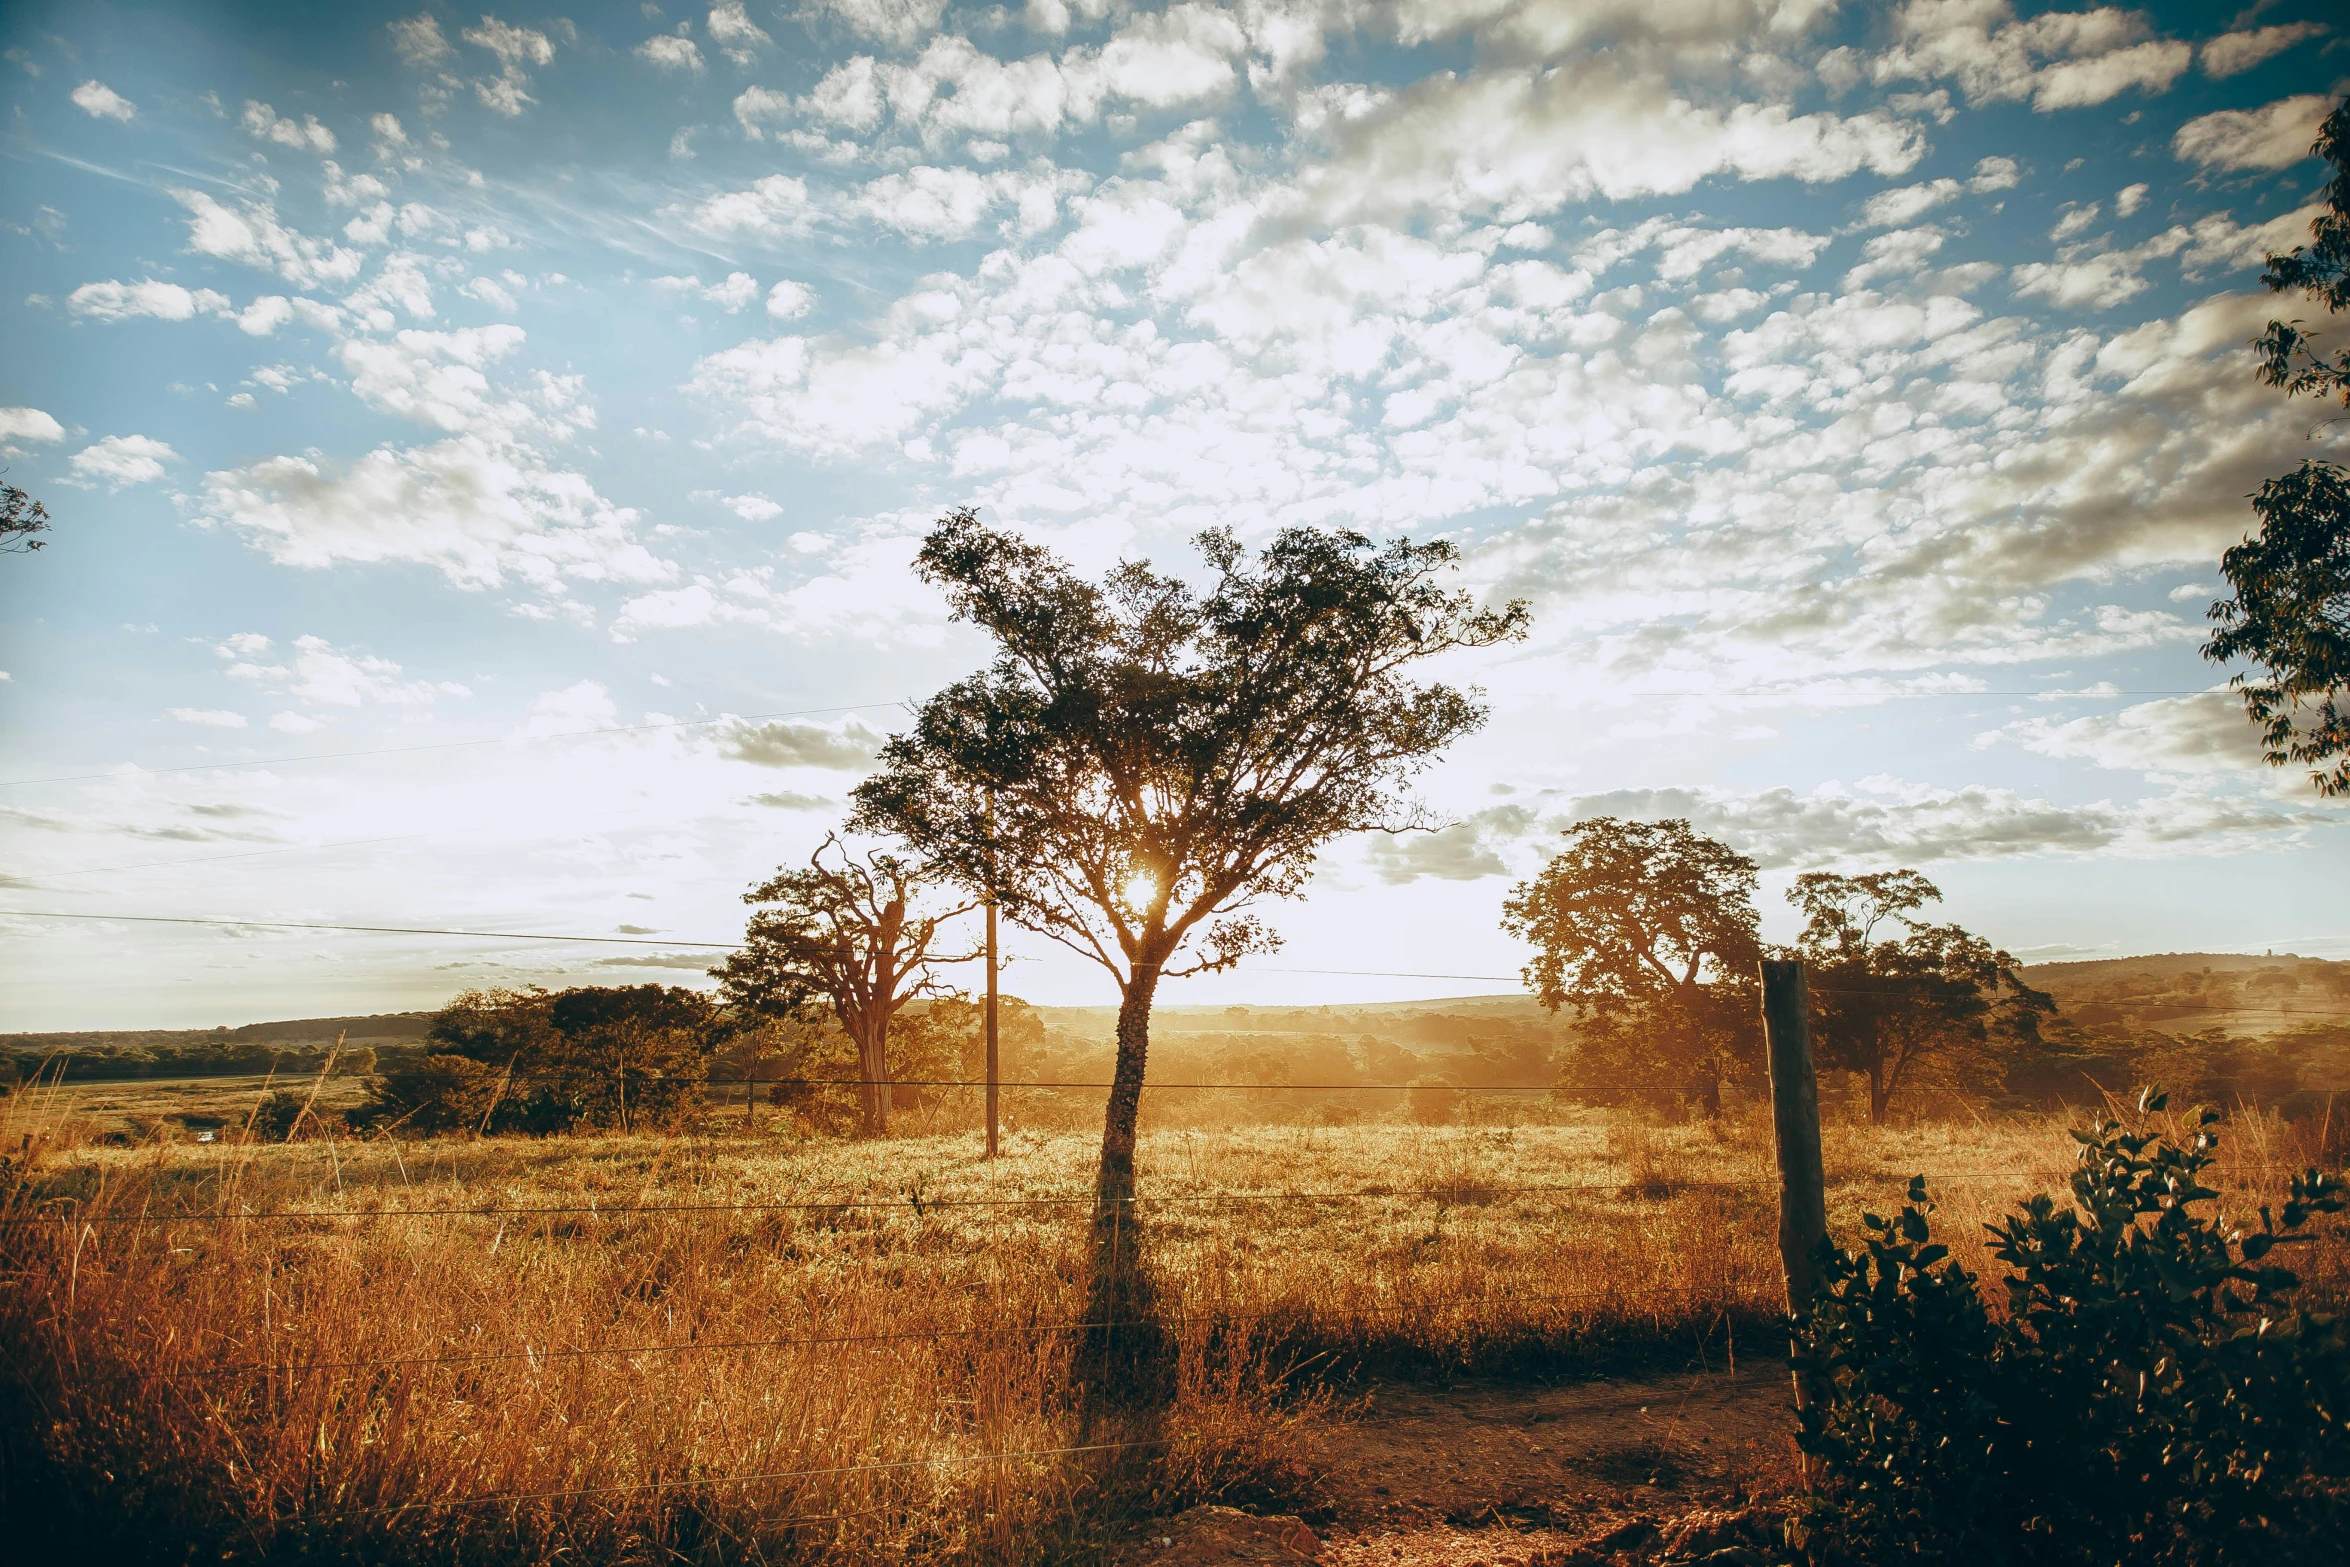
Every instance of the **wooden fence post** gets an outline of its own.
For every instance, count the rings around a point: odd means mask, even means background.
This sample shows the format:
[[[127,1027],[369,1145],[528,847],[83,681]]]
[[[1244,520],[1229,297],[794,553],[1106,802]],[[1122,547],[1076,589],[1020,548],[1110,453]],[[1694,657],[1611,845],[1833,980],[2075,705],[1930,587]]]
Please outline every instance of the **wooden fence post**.
[[[1807,984],[1802,962],[1765,960],[1761,964],[1762,1008],[1766,1036],[1780,1191],[1779,1241],[1790,1313],[1807,1311],[1818,1275],[1810,1254],[1826,1234],[1823,1169],[1817,1088],[1809,1025]]]
[[[995,854],[991,843],[988,858],[989,885],[985,902],[985,944],[986,984],[983,1019],[986,1141],[985,1157],[991,1161],[999,1155],[999,1077],[998,913],[994,891]],[[992,838],[992,797],[987,818],[989,832]]]

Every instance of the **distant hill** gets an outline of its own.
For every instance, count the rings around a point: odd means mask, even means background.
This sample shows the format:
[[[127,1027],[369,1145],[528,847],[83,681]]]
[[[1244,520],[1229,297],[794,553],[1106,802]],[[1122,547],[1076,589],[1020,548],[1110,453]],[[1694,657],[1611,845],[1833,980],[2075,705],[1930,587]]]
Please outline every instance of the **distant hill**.
[[[287,1020],[210,1029],[61,1031],[0,1034],[0,1052],[19,1054],[105,1050],[158,1050],[183,1051],[205,1047],[276,1047],[288,1049],[325,1048],[342,1036],[348,1048],[421,1043],[433,1015],[430,1011],[405,1013]]]
[[[2056,995],[2066,1014],[2081,1022],[2132,1021],[2176,1032],[2221,1024],[2235,1031],[2268,1032],[2291,1026],[2296,1017],[2350,1018],[2350,964],[2287,954],[2167,953],[2131,957],[2029,965],[2023,971],[2027,981]],[[1461,1019],[1501,1025],[1539,1026],[1553,1019],[1526,993],[1490,993],[1407,1001],[1353,1002],[1310,1006],[1161,1004],[1153,1023],[1158,1034],[1411,1034],[1416,1027],[1447,1033],[1435,1019]],[[321,1051],[341,1036],[349,1049],[420,1044],[434,1014],[417,1012],[283,1020],[212,1029],[52,1031],[0,1035],[0,1054],[134,1050],[175,1052],[218,1047]],[[1034,1009],[1047,1027],[1073,1035],[1108,1037],[1117,1011],[1106,1006],[1041,1006]]]

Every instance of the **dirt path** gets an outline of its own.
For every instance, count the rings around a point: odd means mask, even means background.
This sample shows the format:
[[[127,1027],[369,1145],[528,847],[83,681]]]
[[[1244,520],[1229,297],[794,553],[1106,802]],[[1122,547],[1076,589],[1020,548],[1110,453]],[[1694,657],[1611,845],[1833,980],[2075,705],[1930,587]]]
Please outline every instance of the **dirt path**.
[[[1789,1388],[1783,1370],[1767,1362],[1735,1377],[1718,1373],[1552,1386],[1467,1382],[1452,1385],[1392,1384],[1376,1388],[1331,1440],[1322,1499],[1299,1520],[1250,1518],[1205,1508],[1157,1527],[1122,1555],[1125,1562],[1173,1564],[1315,1560],[1343,1567],[1562,1567],[1584,1563],[1765,1560],[1738,1543],[1737,1519],[1748,1502],[1785,1491],[1794,1465]]]

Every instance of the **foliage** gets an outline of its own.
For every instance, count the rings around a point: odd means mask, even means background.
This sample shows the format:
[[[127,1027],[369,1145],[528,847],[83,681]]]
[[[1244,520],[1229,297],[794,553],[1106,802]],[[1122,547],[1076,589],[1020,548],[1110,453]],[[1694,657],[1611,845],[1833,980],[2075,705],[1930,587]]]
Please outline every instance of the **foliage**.
[[[2262,732],[2265,759],[2271,766],[2309,765],[2312,784],[2323,797],[2350,797],[2350,714],[2343,694],[2350,683],[2350,483],[2336,464],[2305,460],[2297,472],[2265,482],[2252,499],[2261,527],[2222,556],[2221,568],[2235,596],[2212,604],[2208,616],[2218,628],[2201,652],[2212,663],[2248,658],[2264,673],[2236,674],[2229,684],[2243,695],[2247,716]],[[2274,292],[2301,292],[2335,315],[2350,307],[2350,95],[2330,112],[2311,151],[2333,169],[2308,245],[2268,258],[2262,281]],[[2323,352],[2303,323],[2272,320],[2256,343],[2262,381],[2292,396],[2336,397],[2350,407],[2350,351]]]
[[[439,1050],[420,1063],[404,1062],[372,1078],[364,1121],[419,1133],[459,1130],[554,1132],[610,1127],[624,1129],[669,1126],[699,1103],[710,1056],[733,1031],[709,998],[691,990],[651,984],[631,987],[578,987],[554,995],[537,988],[462,993],[435,1017],[427,1037]]]
[[[0,553],[29,553],[44,547],[45,541],[36,536],[49,530],[49,516],[44,506],[18,487],[0,482]]]
[[[1569,845],[1528,882],[1517,885],[1504,905],[1503,929],[1536,946],[1525,980],[1547,1008],[1576,1007],[1589,1015],[1577,1061],[1583,1077],[1644,1084],[1662,1075],[1677,1083],[1703,1083],[1709,1107],[1718,1114],[1721,1082],[1754,1074],[1761,1050],[1755,965],[1761,954],[1755,898],[1756,865],[1724,844],[1696,834],[1684,818],[1646,824],[1601,816],[1568,829]]]
[[[1486,715],[1471,693],[1406,678],[1411,665],[1440,653],[1522,638],[1529,618],[1522,603],[1488,611],[1438,580],[1458,558],[1448,542],[1374,544],[1359,533],[1295,528],[1281,531],[1252,563],[1229,530],[1199,536],[1210,577],[1203,591],[1132,561],[1091,584],[1043,548],[984,526],[965,508],[941,519],[918,555],[921,574],[998,645],[991,666],[933,696],[856,791],[855,827],[898,834],[944,876],[996,898],[1004,915],[1103,964],[1122,987],[1118,1056],[1104,1124],[1103,1201],[1131,1195],[1134,1131],[1147,1052],[1150,1005],[1161,977],[1224,969],[1275,941],[1248,905],[1301,892],[1319,848],[1346,832],[1427,826],[1402,785]]]
[[[250,1125],[251,1136],[262,1141],[281,1142],[330,1134],[340,1129],[343,1119],[333,1112],[317,1109],[312,1091],[286,1088],[273,1090],[264,1097],[253,1114]]]
[[[2235,597],[2215,603],[2208,614],[2218,627],[2202,652],[2213,663],[2248,658],[2266,671],[2262,677],[2239,672],[2229,683],[2243,695],[2247,716],[2261,728],[2264,760],[2273,766],[2309,765],[2313,783],[2323,796],[2350,796],[2350,548],[2350,473],[2331,463],[2305,461],[2295,472],[2263,483],[2252,501],[2262,527],[2223,554],[2221,566]]]
[[[2337,1318],[2293,1308],[2297,1276],[2269,1260],[2276,1248],[2302,1239],[2310,1216],[2342,1210],[2338,1184],[2313,1169],[2294,1177],[2280,1216],[2263,1205],[2256,1230],[2202,1208],[2218,1196],[2201,1179],[2217,1153],[2216,1112],[2206,1110],[2165,1131],[2162,1095],[2149,1091],[2136,1126],[2105,1118],[2081,1132],[2070,1206],[2038,1194],[1990,1230],[1993,1254],[2007,1266],[2005,1314],[1993,1316],[1971,1276],[1932,1237],[1923,1177],[1893,1220],[1869,1215],[1860,1251],[1821,1246],[1821,1289],[1798,1326],[1794,1367],[1808,1394],[1798,1439],[1819,1478],[1809,1520],[1814,1561],[2061,1564],[2333,1561],[2350,1514],[2350,1438],[2341,1419],[2350,1390],[2350,1345]]]
[[[370,1082],[368,1101],[356,1119],[360,1125],[420,1135],[487,1129],[506,1075],[464,1054],[436,1053],[418,1062],[403,1062],[379,1075]]]
[[[1860,1072],[1868,1081],[1872,1123],[1884,1124],[1894,1096],[1923,1071],[1948,1067],[1955,1056],[1996,1036],[2012,1041],[2036,1042],[2040,1018],[2054,1013],[2053,1000],[2023,982],[2016,959],[1956,925],[1933,925],[1907,917],[1941,895],[1932,882],[1912,869],[1852,877],[1814,872],[1799,876],[1787,896],[1806,916],[1796,950],[1809,964],[1815,1058],[1822,1067]],[[1890,923],[1904,928],[1901,937],[1878,939],[1878,931]]]
[[[924,913],[913,908],[928,879],[920,867],[886,851],[854,856],[829,834],[802,870],[782,870],[744,895],[744,902],[762,906],[749,921],[744,945],[710,972],[727,998],[748,1013],[769,1018],[793,1017],[817,1002],[827,1005],[859,1050],[855,1071],[867,1135],[886,1133],[894,1065],[887,1045],[892,1022],[913,998],[931,988],[930,964],[969,958],[942,958],[933,950],[943,923],[975,907],[971,902]],[[838,863],[825,863],[828,850]]]
[[[2262,282],[2273,292],[2301,291],[2335,315],[2350,307],[2350,96],[2343,98],[2324,121],[2310,152],[2332,166],[2321,211],[2311,226],[2312,242],[2285,254],[2267,256]],[[2313,346],[2315,334],[2304,332],[2299,322],[2272,321],[2255,345],[2261,359],[2260,380],[2294,395],[2338,396],[2350,406],[2350,352],[2337,351],[2330,359]]]

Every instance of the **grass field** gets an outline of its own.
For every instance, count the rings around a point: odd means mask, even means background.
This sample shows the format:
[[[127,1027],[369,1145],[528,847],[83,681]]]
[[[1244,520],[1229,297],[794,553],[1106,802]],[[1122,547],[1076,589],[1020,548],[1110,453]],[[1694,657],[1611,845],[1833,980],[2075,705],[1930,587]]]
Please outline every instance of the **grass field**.
[[[36,1155],[8,1216],[68,1212],[77,1220],[5,1227],[9,1486],[34,1486],[82,1547],[129,1553],[158,1538],[247,1559],[732,1561],[1089,1559],[1124,1520],[1211,1499],[1277,1506],[1303,1495],[1359,1377],[1506,1372],[1547,1378],[1774,1352],[1776,1182],[1759,1106],[1707,1123],[1544,1105],[1523,1124],[1172,1129],[1145,1134],[1141,1224],[1174,1374],[1172,1395],[1145,1414],[1101,1405],[1073,1382],[1094,1137],[1022,1131],[991,1166],[967,1132],[866,1143],[792,1139],[719,1117],[702,1136],[69,1147],[67,1105],[28,1093],[0,1109],[0,1145]],[[1980,1224],[2031,1190],[2060,1190],[2073,1153],[2059,1121],[1827,1127],[1832,1228],[1849,1238],[1863,1207],[1889,1208],[1912,1172],[1933,1178],[1944,1236],[1978,1269]],[[2230,1193],[2275,1192],[2311,1135],[2245,1116],[2226,1141]],[[2345,1294],[2340,1235],[2296,1262],[2331,1299]]]

